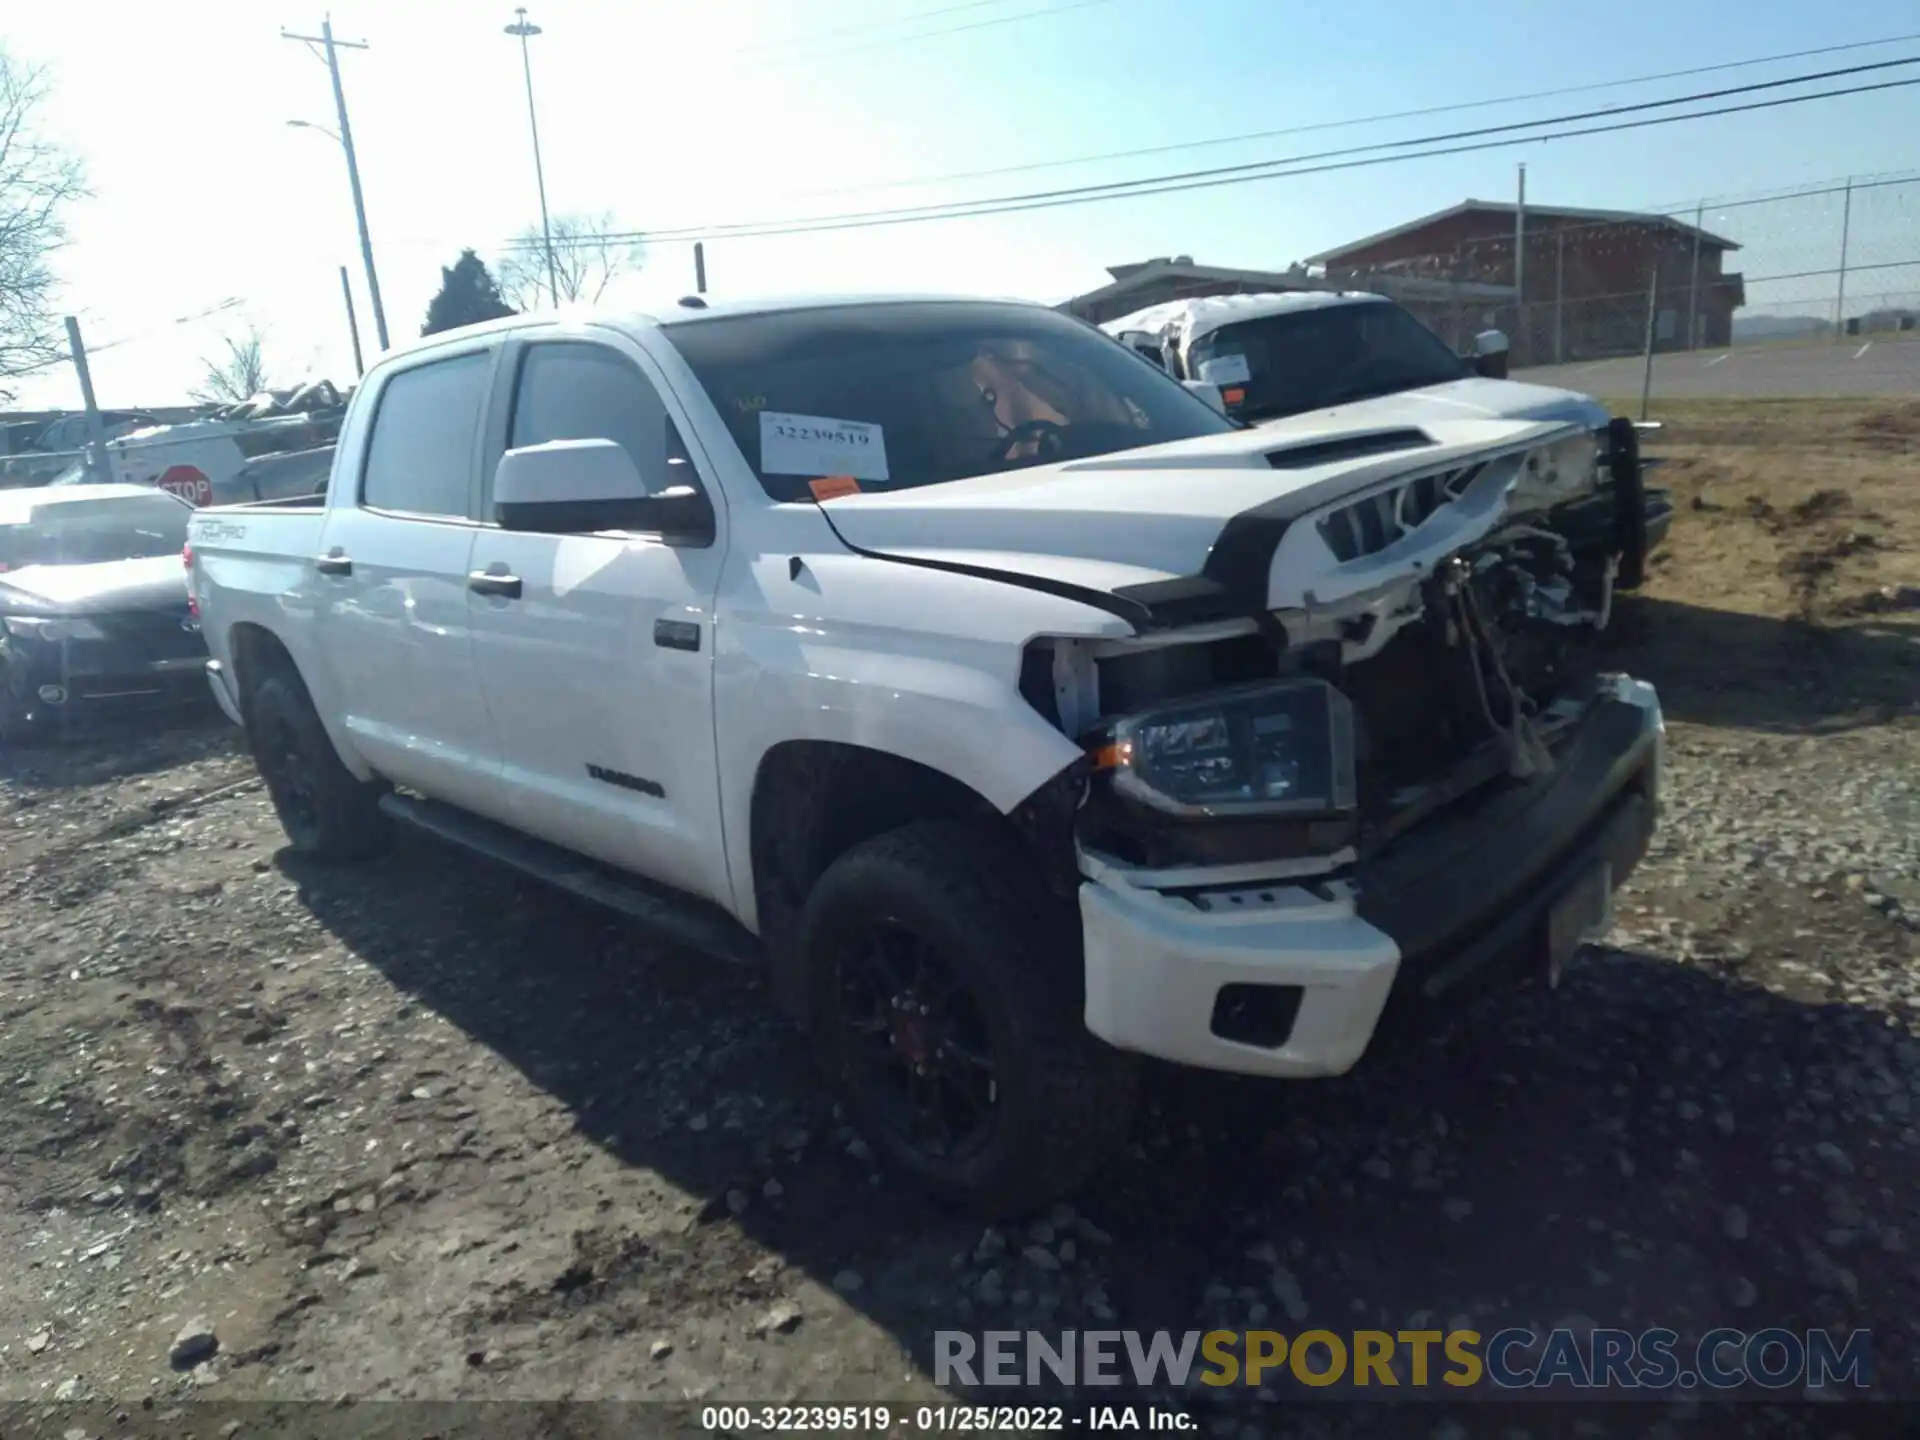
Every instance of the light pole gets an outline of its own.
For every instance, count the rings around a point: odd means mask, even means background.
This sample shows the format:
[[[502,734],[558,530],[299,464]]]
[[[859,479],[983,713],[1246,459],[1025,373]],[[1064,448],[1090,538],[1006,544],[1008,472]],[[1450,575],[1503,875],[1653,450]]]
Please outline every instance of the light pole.
[[[323,46],[325,61],[329,69],[340,130],[336,132],[302,121],[289,121],[289,125],[320,130],[336,140],[345,154],[361,249],[367,276],[369,296],[380,349],[387,350],[389,343],[381,296],[378,284],[357,163],[339,72],[337,53],[338,48],[366,49],[364,42],[335,41],[329,20],[323,22],[321,36],[316,38],[282,31],[282,37]]]
[[[517,22],[504,28],[504,33],[517,37],[521,45],[532,142],[550,288],[555,308],[560,306],[560,298],[544,184],[527,40],[542,33],[542,28],[526,20],[526,7],[516,7]]]

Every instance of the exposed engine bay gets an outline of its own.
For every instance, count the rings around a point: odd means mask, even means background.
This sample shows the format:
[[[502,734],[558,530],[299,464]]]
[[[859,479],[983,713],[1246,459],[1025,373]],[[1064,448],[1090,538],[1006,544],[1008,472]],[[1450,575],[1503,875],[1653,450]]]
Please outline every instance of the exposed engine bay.
[[[1082,849],[1177,886],[1177,872],[1225,866],[1262,868],[1270,875],[1321,873],[1377,852],[1422,819],[1500,782],[1522,782],[1554,769],[1556,745],[1578,724],[1595,689],[1594,639],[1609,625],[1620,564],[1607,491],[1529,497],[1514,485],[1502,523],[1440,563],[1325,614],[1307,607],[1120,642],[1049,642],[1050,702],[1061,728],[1088,746],[1094,774],[1076,824]],[[1030,655],[1029,681],[1041,678]]]

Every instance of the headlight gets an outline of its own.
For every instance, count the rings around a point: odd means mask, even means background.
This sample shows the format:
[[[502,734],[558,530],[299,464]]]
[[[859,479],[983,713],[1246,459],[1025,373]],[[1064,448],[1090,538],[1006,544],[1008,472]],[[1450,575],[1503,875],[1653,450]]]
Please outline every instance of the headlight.
[[[9,616],[0,619],[7,632],[18,637],[56,643],[67,640],[95,640],[103,638],[103,632],[91,621],[81,618]]]
[[[1601,457],[1601,449],[1594,435],[1590,432],[1542,447],[1528,456],[1528,469],[1548,491],[1566,495],[1582,493],[1594,487],[1597,480]]]
[[[1352,709],[1345,697],[1321,680],[1299,679],[1228,690],[1120,720],[1099,755],[1100,766],[1111,771],[1116,792],[1167,813],[1183,816],[1317,814],[1352,810],[1356,802]]]

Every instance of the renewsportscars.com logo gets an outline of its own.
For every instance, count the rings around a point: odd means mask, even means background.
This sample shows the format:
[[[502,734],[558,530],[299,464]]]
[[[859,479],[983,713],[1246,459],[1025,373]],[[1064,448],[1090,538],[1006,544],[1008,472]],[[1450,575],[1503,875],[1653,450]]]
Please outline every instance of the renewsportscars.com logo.
[[[1361,1389],[1491,1387],[1503,1390],[1731,1390],[1750,1385],[1770,1390],[1864,1389],[1872,1384],[1871,1331],[1853,1330],[1840,1339],[1827,1331],[1715,1329],[1686,1344],[1675,1330],[1658,1328],[1641,1331],[1506,1328],[1486,1335],[1470,1330],[1242,1331],[941,1331],[935,1333],[935,1384],[975,1386],[1029,1386],[1050,1383],[1078,1386],[1270,1386],[1284,1384]]]

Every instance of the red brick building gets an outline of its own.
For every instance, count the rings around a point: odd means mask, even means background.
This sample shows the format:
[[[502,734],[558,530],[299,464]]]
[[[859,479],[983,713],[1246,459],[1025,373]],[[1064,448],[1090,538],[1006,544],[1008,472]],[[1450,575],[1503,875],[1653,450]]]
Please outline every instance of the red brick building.
[[[1651,288],[1656,350],[1729,345],[1733,312],[1745,302],[1743,276],[1724,271],[1724,256],[1739,244],[1661,214],[1526,205],[1522,305],[1509,301],[1482,311],[1478,323],[1508,331],[1516,364],[1540,364],[1638,352],[1645,342]],[[1513,203],[1470,201],[1310,257],[1307,264],[1323,266],[1328,280],[1345,285],[1396,273],[1457,282],[1515,286],[1516,207]]]

